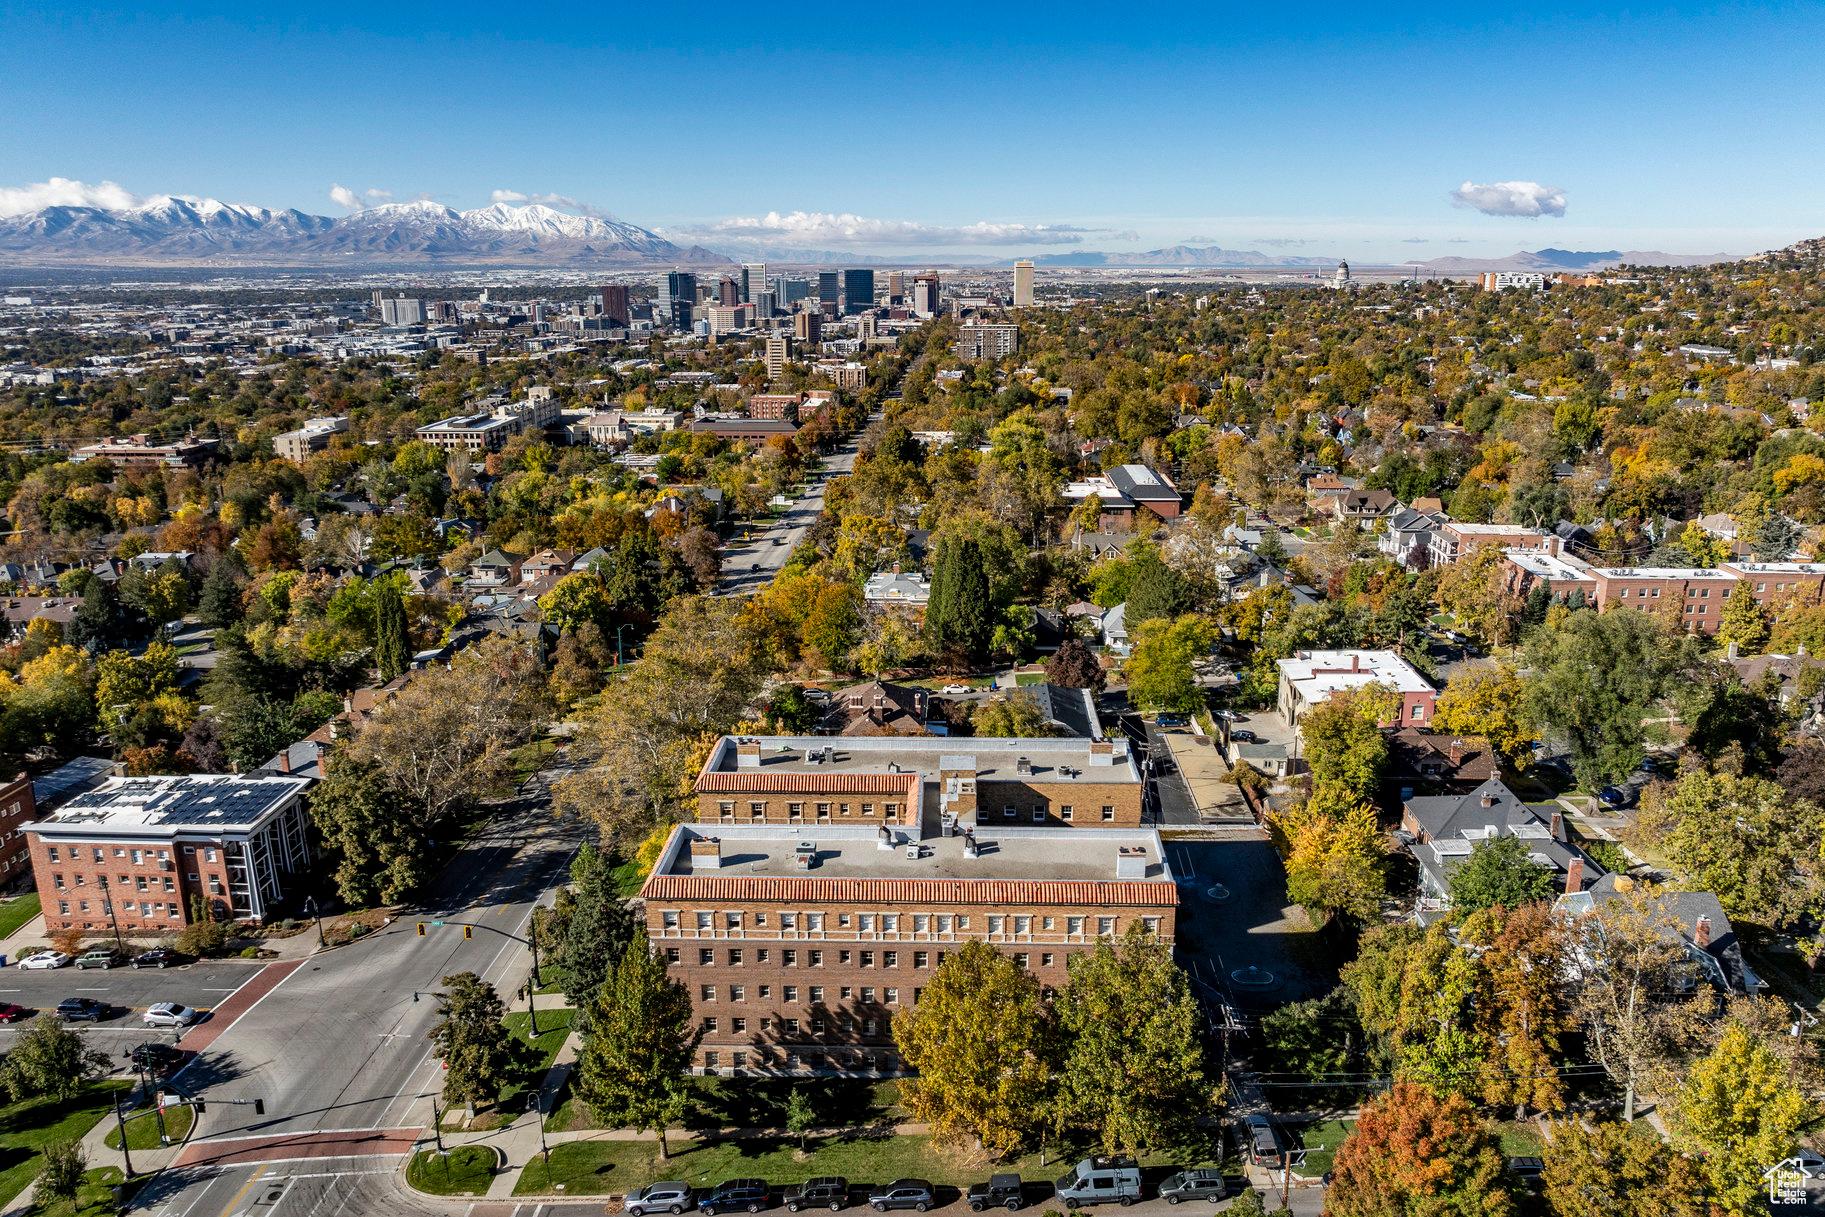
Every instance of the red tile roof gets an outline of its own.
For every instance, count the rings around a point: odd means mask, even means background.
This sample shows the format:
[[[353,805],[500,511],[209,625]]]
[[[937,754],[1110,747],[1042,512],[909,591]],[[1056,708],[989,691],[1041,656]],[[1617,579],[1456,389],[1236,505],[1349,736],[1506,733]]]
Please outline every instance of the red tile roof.
[[[767,772],[739,771],[707,771],[698,778],[695,789],[701,792],[855,793],[908,793],[919,775],[855,772]]]
[[[910,879],[728,876],[724,875],[657,875],[648,880],[640,895],[648,901],[749,901],[785,904],[978,905],[1063,905],[1093,907],[1176,907],[1178,900],[1176,884],[1159,881]]]

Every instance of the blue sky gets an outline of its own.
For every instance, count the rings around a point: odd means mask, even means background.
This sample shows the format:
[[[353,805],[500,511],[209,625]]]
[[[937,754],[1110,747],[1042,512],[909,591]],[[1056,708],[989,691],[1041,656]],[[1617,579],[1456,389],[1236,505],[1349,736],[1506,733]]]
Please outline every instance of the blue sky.
[[[970,5],[323,4],[300,13],[202,2],[168,14],[100,4],[82,7],[0,0],[13,70],[0,88],[0,199],[20,208],[51,177],[341,215],[332,185],[370,201],[428,196],[458,207],[486,206],[497,193],[559,196],[681,239],[866,250],[1016,254],[1198,243],[1385,262],[1541,247],[1743,253],[1825,233],[1825,110],[1816,79],[1825,5],[1687,5],[1592,14],[1586,5]],[[1486,214],[1451,197],[1468,182],[1472,202],[1542,215]]]

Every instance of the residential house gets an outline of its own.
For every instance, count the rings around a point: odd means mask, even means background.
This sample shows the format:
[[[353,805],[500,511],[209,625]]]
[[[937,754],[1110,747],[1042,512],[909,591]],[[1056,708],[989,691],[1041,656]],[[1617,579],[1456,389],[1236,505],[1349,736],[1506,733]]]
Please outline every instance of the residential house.
[[[1424,511],[1408,507],[1395,512],[1387,517],[1387,526],[1376,541],[1380,552],[1409,569],[1423,569],[1429,560],[1433,536],[1450,518],[1442,511]]]
[[[1385,519],[1404,510],[1390,489],[1364,490],[1359,488],[1345,491],[1333,498],[1332,514],[1340,522],[1351,520],[1372,522]]]
[[[1109,468],[1101,475],[1070,483],[1062,490],[1062,498],[1073,507],[1094,497],[1099,501],[1101,508],[1099,527],[1103,532],[1125,532],[1179,517],[1183,504],[1182,495],[1167,475],[1140,464],[1126,464]]]
[[[918,573],[904,572],[897,562],[890,570],[871,575],[864,583],[864,597],[869,603],[926,605],[929,601],[931,588],[928,580]]]
[[[1664,921],[1666,934],[1677,936],[1697,973],[1725,994],[1755,996],[1767,991],[1768,984],[1757,976],[1745,958],[1731,921],[1713,892],[1657,890],[1648,899],[1649,910]],[[1570,918],[1588,915],[1607,902],[1630,895],[1635,889],[1635,881],[1625,875],[1606,874],[1584,891],[1568,892],[1555,900],[1555,911]]]
[[[577,556],[575,551],[566,549],[546,549],[523,560],[520,565],[518,581],[522,585],[549,578],[556,579],[570,573]]]
[[[23,638],[33,621],[44,620],[57,626],[60,632],[66,631],[83,602],[82,598],[69,596],[29,597],[6,597],[0,604],[9,636],[14,639]]]
[[[1326,701],[1337,692],[1378,684],[1393,690],[1400,699],[1398,718],[1381,725],[1388,726],[1424,726],[1432,721],[1438,692],[1405,658],[1390,650],[1339,650],[1302,651],[1289,658],[1278,660],[1279,682],[1277,707],[1284,722],[1296,728],[1312,707]]]
[[[1126,626],[1126,603],[1112,607],[1104,613],[1101,624],[1104,644],[1107,649],[1119,655],[1128,655],[1131,649],[1131,641]]]
[[[929,692],[922,688],[875,681],[834,691],[830,695],[825,716],[816,729],[818,734],[851,736],[896,733],[910,735],[926,735]]]
[[[503,588],[517,585],[520,581],[523,557],[496,548],[488,551],[474,560],[468,568],[465,590],[488,588]]]
[[[1381,805],[1394,810],[1416,797],[1467,793],[1500,773],[1499,761],[1485,738],[1430,731],[1412,727],[1401,727],[1389,736],[1389,752],[1381,780]]]
[[[1530,858],[1552,871],[1556,890],[1573,893],[1584,890],[1585,883],[1604,874],[1582,850],[1568,842],[1562,812],[1556,804],[1529,806],[1495,777],[1464,793],[1414,797],[1404,802],[1399,827],[1413,840],[1410,849],[1420,866],[1422,899],[1438,908],[1450,902],[1450,873],[1480,846],[1508,835],[1522,840]]]

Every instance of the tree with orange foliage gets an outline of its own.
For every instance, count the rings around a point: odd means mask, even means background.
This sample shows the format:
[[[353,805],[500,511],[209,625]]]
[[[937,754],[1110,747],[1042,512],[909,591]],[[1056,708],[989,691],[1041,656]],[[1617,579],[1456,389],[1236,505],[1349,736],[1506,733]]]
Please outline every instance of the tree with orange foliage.
[[[1326,1195],[1326,1208],[1331,1217],[1510,1217],[1515,1211],[1514,1197],[1505,1176],[1506,1161],[1497,1143],[1469,1102],[1458,1094],[1441,1097],[1419,1084],[1401,1082],[1362,1110],[1355,1127],[1335,1155],[1333,1182]]]

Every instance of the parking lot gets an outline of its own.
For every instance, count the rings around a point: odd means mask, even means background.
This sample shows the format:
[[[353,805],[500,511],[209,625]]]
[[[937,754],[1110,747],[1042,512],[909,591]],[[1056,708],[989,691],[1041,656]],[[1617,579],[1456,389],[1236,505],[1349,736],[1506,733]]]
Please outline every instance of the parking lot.
[[[26,970],[11,963],[0,971],[0,1005],[17,1005],[27,1011],[18,1022],[0,1027],[0,1052],[10,1048],[38,1012],[53,1012],[65,998],[88,997],[107,1003],[111,1010],[100,1022],[71,1023],[72,1028],[91,1039],[95,1048],[116,1059],[137,1044],[149,1041],[182,1042],[177,1028],[147,1028],[141,1019],[146,1006],[158,1002],[176,1002],[206,1012],[219,1005],[262,967],[254,961],[203,961],[162,970],[124,968],[79,970],[71,966],[46,970]]]

